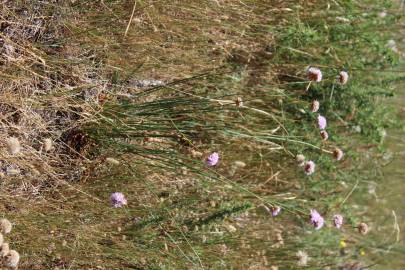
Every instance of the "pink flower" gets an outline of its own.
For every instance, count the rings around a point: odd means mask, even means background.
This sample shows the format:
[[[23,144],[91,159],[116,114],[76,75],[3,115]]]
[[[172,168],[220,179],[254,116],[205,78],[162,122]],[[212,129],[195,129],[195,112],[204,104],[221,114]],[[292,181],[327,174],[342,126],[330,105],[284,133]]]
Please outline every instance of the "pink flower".
[[[319,82],[322,80],[322,73],[320,69],[313,67],[311,67],[307,70],[307,74],[308,78],[310,81]]]
[[[210,154],[206,160],[206,164],[209,166],[214,166],[218,163],[219,159],[219,154],[217,152],[213,152],[211,155]]]
[[[328,140],[329,136],[327,131],[325,130],[321,130],[320,134],[323,141],[324,141]]]
[[[111,203],[114,208],[119,208],[125,205],[127,205],[127,201],[123,193],[119,192],[114,192],[110,197]]]
[[[320,105],[319,101],[315,100],[314,100],[311,105],[311,111],[314,113],[318,111],[320,107]]]
[[[314,228],[318,230],[319,229],[323,227],[324,223],[324,219],[316,210],[312,209],[310,211],[310,221]]]
[[[275,207],[271,207],[271,213],[274,218],[276,216],[280,213],[281,209],[281,208],[277,206],[273,206]]]
[[[326,118],[324,116],[320,115],[318,117],[318,124],[320,129],[323,130],[326,128],[327,124]]]
[[[311,161],[308,161],[305,163],[304,170],[306,174],[306,175],[310,175],[314,173],[315,171],[315,164],[314,162],[310,160]]]
[[[338,78],[338,82],[342,85],[346,84],[348,82],[349,76],[347,72],[345,71],[341,71],[339,74]]]
[[[339,229],[340,229],[343,224],[343,216],[339,214],[337,214],[333,216],[333,222],[336,228]]]

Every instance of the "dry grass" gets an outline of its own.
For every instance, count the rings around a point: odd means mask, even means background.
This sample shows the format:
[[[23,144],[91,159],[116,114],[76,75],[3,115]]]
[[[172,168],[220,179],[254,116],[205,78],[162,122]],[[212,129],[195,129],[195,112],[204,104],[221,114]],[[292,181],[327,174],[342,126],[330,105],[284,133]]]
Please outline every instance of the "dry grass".
[[[320,175],[303,182],[292,158],[301,150],[313,156],[324,155],[319,161],[327,168],[351,168],[350,159],[341,165],[334,165],[327,150],[341,143],[353,144],[348,138],[341,137],[320,145],[310,119],[297,110],[310,104],[312,97],[306,94],[305,67],[326,60],[324,67],[331,74],[350,61],[352,56],[339,41],[330,48],[301,45],[315,36],[304,24],[291,25],[297,21],[332,23],[323,1],[227,1],[134,1],[105,1],[4,1],[0,11],[0,125],[0,164],[2,179],[2,210],[16,225],[12,242],[22,255],[21,269],[269,269],[271,265],[283,265],[293,270],[296,266],[295,252],[311,242],[315,243],[308,250],[313,258],[311,266],[324,266],[337,258],[339,236],[330,230],[319,236],[311,234],[301,236],[295,232],[307,232],[303,223],[307,208],[315,204],[316,196],[324,197],[325,214],[337,207],[339,199],[332,194],[346,194],[346,189],[336,185],[345,175],[337,173]],[[338,134],[351,134],[347,124],[357,112],[346,113],[351,104],[333,105],[338,124],[331,124]],[[126,209],[111,209],[108,205],[109,193],[123,190],[130,204]],[[201,168],[200,162],[213,150],[220,150],[221,166],[211,171]],[[270,220],[261,203],[270,204],[279,203],[289,215]],[[330,1],[334,11],[348,9],[341,1]],[[281,34],[292,36],[291,43],[277,44]],[[234,102],[237,96],[243,96],[244,107],[238,108]],[[322,248],[322,244],[335,247],[328,255]],[[322,97],[315,86],[311,95]],[[358,236],[353,236],[353,243],[362,243]],[[349,228],[358,219],[351,217]],[[331,175],[332,182],[321,182]],[[357,72],[356,62],[353,66],[353,75]],[[108,162],[109,157],[120,162]]]

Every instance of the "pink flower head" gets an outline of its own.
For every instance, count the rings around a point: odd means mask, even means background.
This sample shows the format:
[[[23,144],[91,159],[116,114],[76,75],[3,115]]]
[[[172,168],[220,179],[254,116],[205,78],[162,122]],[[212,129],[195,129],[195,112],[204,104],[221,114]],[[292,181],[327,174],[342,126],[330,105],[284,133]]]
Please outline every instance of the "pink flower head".
[[[327,121],[325,117],[321,115],[319,115],[318,118],[318,125],[321,130],[324,130],[325,129],[327,125]]]
[[[216,152],[212,152],[214,153],[210,154],[206,160],[206,164],[209,166],[214,166],[218,163],[219,159],[219,154]]]
[[[315,164],[314,162],[310,160],[311,161],[307,161],[304,166],[304,170],[306,175],[310,175],[314,173],[315,171]]]
[[[125,205],[127,205],[127,201],[123,193],[119,192],[114,192],[116,193],[111,194],[110,198],[112,206],[115,208],[119,208]]]
[[[333,222],[336,228],[339,229],[340,229],[343,224],[343,216],[339,214],[337,214],[333,216]]]
[[[348,82],[349,76],[347,72],[345,71],[341,71],[339,74],[338,78],[338,82],[342,85],[344,85]]]
[[[336,160],[339,161],[343,158],[344,154],[342,150],[338,148],[335,148],[333,151],[333,155]]]
[[[318,111],[320,107],[320,105],[319,101],[315,100],[313,100],[311,106],[311,111],[314,113]]]
[[[281,210],[282,209],[278,206],[275,206],[271,208],[271,213],[273,217],[277,216],[280,212]]]
[[[323,141],[324,141],[328,140],[329,136],[327,131],[325,130],[321,130],[320,134]]]
[[[310,211],[310,221],[314,228],[318,230],[319,229],[323,227],[324,223],[324,219],[316,210],[312,209]]]
[[[322,80],[322,73],[320,69],[313,67],[311,67],[307,70],[307,74],[308,78],[310,81],[319,82]]]

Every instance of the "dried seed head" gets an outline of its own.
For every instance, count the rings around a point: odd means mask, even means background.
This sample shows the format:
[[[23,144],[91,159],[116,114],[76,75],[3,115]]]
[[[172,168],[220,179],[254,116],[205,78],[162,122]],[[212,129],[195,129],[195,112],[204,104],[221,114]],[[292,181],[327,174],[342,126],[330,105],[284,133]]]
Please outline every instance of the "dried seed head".
[[[337,214],[333,216],[333,222],[336,228],[339,229],[340,229],[343,224],[343,216],[339,214]]]
[[[335,148],[333,151],[333,157],[338,161],[339,161],[343,158],[344,154],[342,150],[338,148]]]
[[[0,220],[0,224],[1,230],[2,233],[6,234],[10,233],[12,229],[12,225],[10,221],[8,219],[4,218]]]
[[[0,247],[0,257],[5,257],[7,254],[8,256],[9,250],[10,252],[9,248],[9,244],[7,243],[3,243]]]
[[[310,81],[319,82],[322,80],[322,73],[320,69],[314,67],[310,67],[307,71],[307,76]]]
[[[365,235],[369,232],[369,228],[367,224],[362,222],[362,224],[361,222],[358,226],[358,230],[360,234]]]
[[[325,130],[321,130],[320,133],[320,135],[323,141],[324,141],[328,140],[329,136],[327,131]]]
[[[306,266],[308,263],[309,258],[308,254],[304,251],[298,251],[296,254],[298,260],[297,263],[298,266]]]
[[[203,156],[203,153],[195,150],[193,149],[192,148],[191,153],[192,157],[195,158],[199,158]]]
[[[246,163],[242,161],[235,161],[234,163],[235,167],[239,168],[243,168],[246,167]]]
[[[243,105],[243,101],[241,97],[237,97],[236,101],[235,102],[236,106],[238,107],[242,107]]]
[[[315,171],[315,163],[312,161],[307,161],[304,166],[304,171],[306,175],[312,175]]]
[[[21,146],[19,140],[17,139],[19,138],[11,137],[7,139],[7,144],[8,150],[10,154],[15,155],[19,153],[21,149]]]
[[[314,100],[311,105],[311,111],[315,113],[316,112],[319,110],[320,106],[320,105],[319,101],[315,100]]]
[[[20,256],[18,252],[14,250],[10,250],[8,254],[5,257],[5,261],[4,263],[7,268],[12,269],[16,269],[18,268],[18,264],[20,259]]]
[[[52,139],[48,138],[45,138],[43,141],[43,148],[45,152],[50,152],[48,151],[52,150],[53,146],[53,142]]]
[[[2,233],[0,233],[0,246],[3,245],[4,241],[4,238]]]
[[[344,85],[348,82],[349,76],[347,72],[345,71],[341,71],[339,74],[338,78],[338,82],[342,85]]]
[[[118,165],[121,163],[119,161],[113,158],[108,157],[107,159],[106,157],[106,162],[112,165]]]
[[[296,161],[299,167],[303,167],[305,164],[305,156],[301,154],[298,154],[296,157]]]

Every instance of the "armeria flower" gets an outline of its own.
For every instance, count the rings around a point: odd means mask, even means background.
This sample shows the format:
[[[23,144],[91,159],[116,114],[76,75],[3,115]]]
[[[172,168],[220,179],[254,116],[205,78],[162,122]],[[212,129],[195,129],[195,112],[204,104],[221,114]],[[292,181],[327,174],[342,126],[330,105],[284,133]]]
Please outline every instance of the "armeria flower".
[[[276,216],[280,213],[281,209],[279,206],[274,206],[272,207],[271,208],[271,213],[274,218]]]
[[[323,227],[324,223],[324,219],[316,210],[312,209],[310,211],[310,219],[311,223],[314,227],[314,228],[318,230],[319,229]]]
[[[123,205],[127,205],[127,201],[123,193],[119,192],[114,192],[110,197],[111,203],[114,208],[119,208],[125,206]]]
[[[340,229],[343,224],[343,216],[339,214],[337,214],[333,216],[333,222],[336,228],[339,229]]]
[[[298,260],[297,263],[298,266],[306,266],[308,263],[309,258],[308,254],[304,251],[298,251],[296,254]]]
[[[218,163],[219,159],[219,154],[217,152],[213,152],[211,155],[210,154],[206,160],[206,164],[209,166],[214,166]]]
[[[367,224],[362,222],[362,223],[359,224],[358,227],[357,227],[360,234],[365,235],[368,233],[369,229],[368,225]]]
[[[319,82],[322,80],[322,73],[320,69],[314,67],[310,67],[307,71],[307,76],[310,81]]]
[[[348,73],[345,71],[341,71],[339,74],[337,80],[338,78],[338,82],[342,85],[345,85],[348,81],[349,77]]]
[[[323,141],[324,141],[328,140],[329,136],[328,132],[325,130],[321,130],[320,135]]]
[[[339,161],[343,158],[344,154],[342,150],[338,148],[335,148],[333,151],[333,157],[338,161]]]
[[[319,129],[323,130],[325,129],[327,125],[327,121],[325,117],[321,115],[319,115],[318,118],[318,123]]]
[[[312,102],[311,107],[311,111],[314,113],[318,111],[320,107],[320,105],[319,101],[315,100],[313,101]]]
[[[303,167],[305,164],[305,156],[301,154],[299,154],[296,156],[296,160],[299,167]]]
[[[312,175],[315,171],[315,164],[314,162],[310,160],[311,161],[307,161],[304,166],[304,170],[307,176],[308,175]]]

